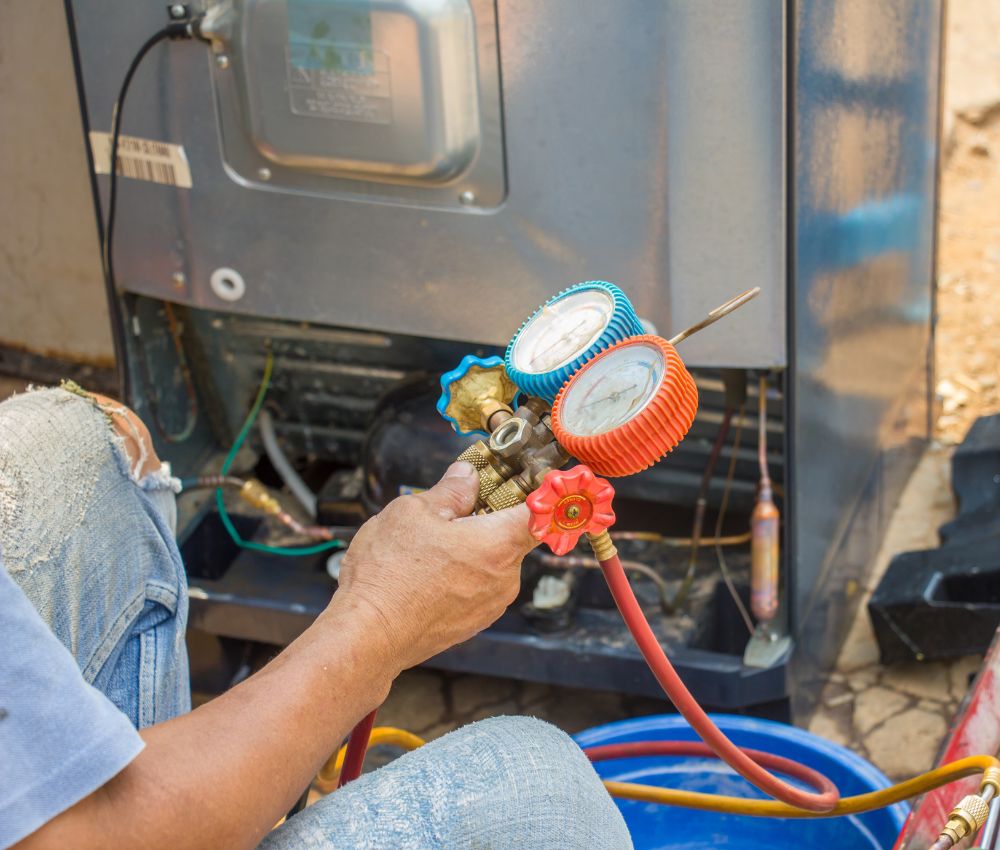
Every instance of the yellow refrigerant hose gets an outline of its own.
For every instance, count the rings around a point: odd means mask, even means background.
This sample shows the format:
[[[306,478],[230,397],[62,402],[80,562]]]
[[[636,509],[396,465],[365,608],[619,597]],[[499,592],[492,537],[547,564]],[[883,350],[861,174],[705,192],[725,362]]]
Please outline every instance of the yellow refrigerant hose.
[[[886,807],[936,789],[960,779],[979,774],[983,775],[983,786],[1000,791],[1000,759],[991,756],[977,755],[961,759],[884,789],[841,799],[832,810],[825,812],[811,812],[773,800],[744,798],[679,790],[625,782],[605,781],[604,785],[613,797],[707,811],[759,817],[804,818],[823,818],[858,814]],[[393,727],[377,727],[372,732],[369,746],[392,745],[410,751],[424,745],[425,741],[415,734]],[[326,763],[317,776],[317,785],[322,789],[334,789],[345,755],[345,745]]]

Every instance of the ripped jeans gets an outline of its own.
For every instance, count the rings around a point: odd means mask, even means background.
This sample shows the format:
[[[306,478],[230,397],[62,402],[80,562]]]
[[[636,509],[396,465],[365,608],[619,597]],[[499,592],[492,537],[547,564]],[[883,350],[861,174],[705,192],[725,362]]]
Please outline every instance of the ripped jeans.
[[[139,729],[190,710],[189,676],[184,634],[187,615],[187,582],[174,537],[174,482],[167,467],[137,481],[122,444],[95,403],[59,388],[25,393],[0,404],[0,546],[7,569],[52,630],[76,658],[83,677],[101,690]],[[465,848],[472,850],[627,850],[632,846],[622,817],[580,749],[556,727],[532,718],[503,717],[481,721],[442,737],[320,800],[266,836],[259,850],[439,850]]]

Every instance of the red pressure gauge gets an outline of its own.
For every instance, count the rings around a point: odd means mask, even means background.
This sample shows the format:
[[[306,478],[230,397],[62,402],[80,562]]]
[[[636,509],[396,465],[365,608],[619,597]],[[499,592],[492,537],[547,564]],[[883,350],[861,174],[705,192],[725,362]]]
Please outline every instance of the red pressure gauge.
[[[597,355],[574,373],[559,392],[552,409],[552,427],[557,440],[570,454],[589,466],[598,475],[627,476],[648,468],[674,448],[690,429],[697,411],[698,395],[694,381],[671,343],[652,334],[627,338]]]

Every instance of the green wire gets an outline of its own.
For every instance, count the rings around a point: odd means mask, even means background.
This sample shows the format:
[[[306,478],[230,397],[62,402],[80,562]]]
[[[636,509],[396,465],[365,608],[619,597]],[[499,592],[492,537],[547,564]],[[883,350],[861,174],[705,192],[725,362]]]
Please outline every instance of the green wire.
[[[309,546],[297,547],[278,547],[244,540],[233,524],[224,504],[222,488],[216,488],[216,504],[222,522],[232,540],[241,548],[283,556],[305,556],[345,547],[345,542],[336,539]],[[268,352],[262,379],[257,395],[244,423],[222,465],[221,474],[227,476],[238,453],[255,422],[266,396],[270,383],[274,361],[273,353]]]

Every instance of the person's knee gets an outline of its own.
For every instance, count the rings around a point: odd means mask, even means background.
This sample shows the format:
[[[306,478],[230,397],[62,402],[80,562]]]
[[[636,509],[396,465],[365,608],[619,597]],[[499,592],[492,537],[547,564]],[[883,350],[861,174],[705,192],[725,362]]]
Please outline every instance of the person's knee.
[[[482,809],[466,822],[475,833],[487,828],[517,834],[532,847],[586,847],[613,850],[623,850],[632,846],[624,821],[586,756],[568,735],[549,723],[531,717],[498,717],[472,724],[455,734],[465,735],[475,751],[479,767],[490,777],[493,793],[482,801]],[[510,847],[528,846],[513,840]]]

